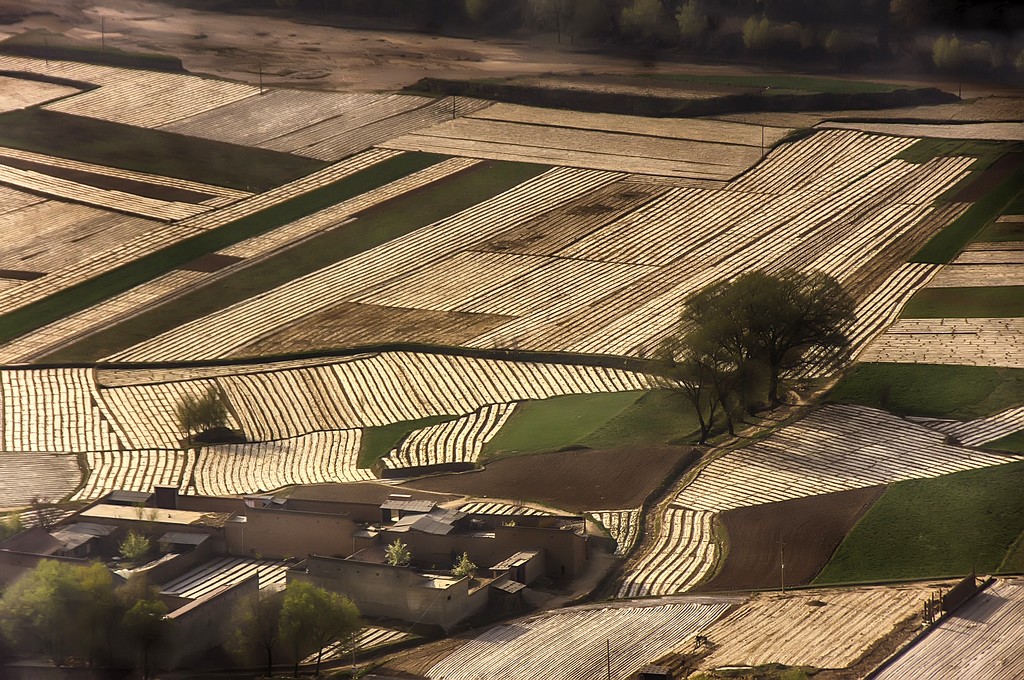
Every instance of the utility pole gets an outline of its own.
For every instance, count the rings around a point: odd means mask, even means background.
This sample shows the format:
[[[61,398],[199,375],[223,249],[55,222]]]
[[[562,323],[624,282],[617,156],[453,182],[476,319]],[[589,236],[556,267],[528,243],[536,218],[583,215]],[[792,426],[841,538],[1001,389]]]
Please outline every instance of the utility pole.
[[[457,95],[453,95],[452,98],[452,120],[456,120],[456,101]]]
[[[781,591],[783,595],[785,594],[784,563],[784,547],[785,543],[780,540],[780,569]]]
[[[101,14],[101,51],[105,51],[105,17]]]
[[[262,64],[262,60],[258,61],[259,81],[259,93],[261,96],[264,92],[263,85]]]

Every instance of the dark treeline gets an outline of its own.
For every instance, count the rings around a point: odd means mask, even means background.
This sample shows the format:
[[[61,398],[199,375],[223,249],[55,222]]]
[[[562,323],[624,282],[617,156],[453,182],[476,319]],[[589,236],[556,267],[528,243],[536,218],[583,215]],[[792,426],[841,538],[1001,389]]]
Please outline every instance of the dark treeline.
[[[380,26],[427,32],[473,33],[496,36],[537,32],[556,33],[561,43],[626,48],[671,49],[709,58],[766,58],[854,68],[868,61],[901,61],[904,68],[1012,77],[1024,72],[1024,4],[1010,0],[168,0],[179,4],[212,10],[282,12],[343,22],[342,17],[363,17]]]

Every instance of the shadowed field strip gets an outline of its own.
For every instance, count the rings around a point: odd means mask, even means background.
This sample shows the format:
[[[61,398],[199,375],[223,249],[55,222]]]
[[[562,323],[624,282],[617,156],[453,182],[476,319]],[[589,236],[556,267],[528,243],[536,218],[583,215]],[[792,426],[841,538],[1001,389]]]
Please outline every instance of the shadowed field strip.
[[[928,419],[923,419],[921,423],[930,428],[952,436],[965,446],[982,446],[989,442],[994,441],[1013,433],[1024,430],[1024,405],[1002,411],[993,415],[968,421]]]
[[[76,455],[26,452],[0,452],[0,508],[25,507],[36,498],[44,503],[57,502],[65,498],[77,487],[82,479]]]
[[[78,88],[52,83],[35,81],[5,76],[0,76],[0,112],[4,112],[36,105],[80,92]]]

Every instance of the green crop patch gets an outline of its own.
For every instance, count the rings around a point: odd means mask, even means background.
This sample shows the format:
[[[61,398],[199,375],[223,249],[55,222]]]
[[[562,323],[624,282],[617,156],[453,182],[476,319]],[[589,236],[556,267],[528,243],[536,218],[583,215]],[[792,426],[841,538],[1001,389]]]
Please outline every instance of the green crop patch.
[[[989,167],[1004,154],[1011,150],[1018,150],[1018,146],[996,141],[945,139],[940,138],[922,138],[898,154],[896,158],[917,164],[921,164],[941,156],[973,156],[978,159],[971,165],[971,170],[983,170]],[[967,179],[970,181],[977,177],[976,173]]]
[[[993,287],[948,287],[925,288],[918,291],[909,302],[901,313],[902,318],[959,318],[982,317],[1015,317],[1024,316],[1024,286],[997,286]]]
[[[492,458],[496,456],[557,450],[563,448],[577,445],[590,434],[625,411],[645,394],[639,391],[570,395],[524,402],[518,406],[499,431],[484,447],[480,458]]]
[[[330,163],[291,154],[198,138],[37,108],[30,108],[0,114],[0,145],[79,161],[254,192],[262,192],[326,167]]]
[[[1021,396],[1024,392],[1024,369],[992,367],[923,364],[865,363],[856,365],[833,389],[827,396],[828,400],[838,403],[855,404],[886,410],[901,415],[963,419],[983,417],[1020,404]]]
[[[1024,528],[1024,462],[1016,462],[928,479],[904,481],[892,485],[846,537],[814,583],[819,585],[873,580],[921,578],[968,574],[975,568],[979,573],[991,573],[997,569]]]
[[[170,301],[85,338],[41,360],[47,361],[93,361],[176,327],[239,302],[398,237],[494,196],[545,171],[547,166],[492,161],[482,163],[364,211],[353,221],[247,267],[235,271]],[[342,180],[356,182],[343,193],[325,186],[326,195],[335,203],[373,188],[434,162],[439,158],[426,154],[411,153],[396,157]]]
[[[1024,222],[992,222],[979,233],[973,240],[976,242],[1024,241]]]
[[[983,446],[988,449],[1024,454],[1024,431],[1019,431],[996,440],[987,443]]]
[[[667,390],[655,390],[645,394],[618,415],[579,440],[580,444],[593,448],[612,448],[635,445],[695,442],[699,436],[699,426],[692,405],[682,392]]]
[[[416,430],[456,419],[457,416],[444,415],[446,416],[434,416],[408,421],[403,421],[382,426],[367,428],[363,430],[360,442],[360,448],[357,461],[357,468],[370,468],[381,459],[387,457],[391,451],[397,447],[405,437]]]

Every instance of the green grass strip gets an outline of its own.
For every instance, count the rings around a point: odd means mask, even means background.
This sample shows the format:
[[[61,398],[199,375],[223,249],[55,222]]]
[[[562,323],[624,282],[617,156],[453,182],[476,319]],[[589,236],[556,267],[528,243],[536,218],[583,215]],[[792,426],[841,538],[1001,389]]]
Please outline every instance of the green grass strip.
[[[846,537],[814,583],[822,584],[967,574],[976,568],[979,573],[990,573],[999,567],[1008,551],[1024,528],[1024,461],[928,479],[906,481],[892,485]]]
[[[83,362],[94,361],[166,331],[249,298],[398,237],[492,197],[547,170],[549,166],[493,161],[487,161],[444,178],[418,190],[404,194],[360,213],[355,221],[324,233],[276,255],[227,275],[141,314],[118,323],[42,359],[49,362]]]
[[[896,414],[940,418],[970,419],[983,417],[1020,404],[1024,390],[1024,369],[994,367],[921,364],[863,363],[858,365],[826,396],[830,401],[879,408]]]
[[[457,419],[457,416],[432,416],[415,420],[393,423],[383,426],[367,428],[363,430],[357,464],[358,468],[370,468],[382,458],[387,457],[392,450],[407,436],[416,430]]]
[[[957,287],[925,288],[918,291],[912,298],[901,313],[902,318],[938,318],[1003,317],[1017,317],[1024,316],[1024,286],[995,286],[991,287]]]
[[[638,391],[571,395],[523,402],[515,410],[495,436],[485,446],[481,455],[481,459],[502,455],[550,451],[576,445],[585,437],[630,408],[645,393]]]
[[[92,305],[174,269],[206,253],[217,250],[273,229],[394,180],[438,162],[442,157],[430,154],[410,153],[394,157],[325,186],[261,210],[218,228],[181,241],[22,308],[0,317],[0,341],[5,341]]]
[[[646,393],[618,415],[581,439],[578,443],[593,448],[611,448],[623,446],[695,442],[699,436],[699,427],[693,407],[684,394],[670,390],[655,390]]]
[[[640,73],[643,77],[692,83],[747,88],[764,88],[799,91],[847,94],[895,91],[902,86],[865,81],[781,75],[737,76],[724,76],[684,74]]]
[[[971,170],[984,170],[994,163],[1001,156],[1011,150],[1017,150],[1017,145],[1009,145],[1005,142],[977,140],[965,140],[938,138],[922,138],[898,154],[896,158],[917,164],[923,164],[937,157],[959,155],[975,156],[977,160],[971,165]]]
[[[972,241],[976,242],[1024,241],[1024,222],[993,222],[983,229]]]
[[[911,262],[924,263],[945,264],[952,260],[992,219],[999,215],[1013,197],[1017,195],[1024,184],[1024,166],[1014,172],[1011,176],[983,198],[972,205],[966,212],[927,243],[911,258]]]
[[[96,164],[244,190],[261,192],[306,175],[327,166],[327,162],[281,152],[233,144],[36,108],[30,108],[0,114],[0,145],[13,148]]]
[[[984,444],[983,448],[1024,454],[1024,431],[1019,431],[993,441]],[[1021,399],[1024,400],[1024,395]]]

